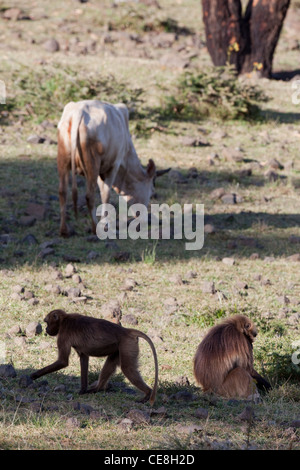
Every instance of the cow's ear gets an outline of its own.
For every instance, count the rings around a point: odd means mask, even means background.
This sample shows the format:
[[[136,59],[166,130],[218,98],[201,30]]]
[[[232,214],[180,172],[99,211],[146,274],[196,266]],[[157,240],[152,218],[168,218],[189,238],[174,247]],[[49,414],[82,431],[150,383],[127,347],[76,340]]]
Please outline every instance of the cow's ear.
[[[147,167],[147,173],[148,177],[153,178],[155,176],[156,172],[156,167],[154,161],[151,159],[149,159]]]

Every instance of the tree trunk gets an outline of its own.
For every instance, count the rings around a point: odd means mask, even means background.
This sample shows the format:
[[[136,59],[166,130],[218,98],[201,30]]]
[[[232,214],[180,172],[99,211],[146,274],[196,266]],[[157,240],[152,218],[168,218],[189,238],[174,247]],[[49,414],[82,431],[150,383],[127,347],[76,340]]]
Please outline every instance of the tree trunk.
[[[290,0],[249,0],[245,13],[243,14],[240,0],[202,0],[203,16],[208,51],[215,65],[224,65],[229,62],[234,65],[238,73],[250,72],[258,69],[263,77],[271,77],[273,56],[290,2]]]

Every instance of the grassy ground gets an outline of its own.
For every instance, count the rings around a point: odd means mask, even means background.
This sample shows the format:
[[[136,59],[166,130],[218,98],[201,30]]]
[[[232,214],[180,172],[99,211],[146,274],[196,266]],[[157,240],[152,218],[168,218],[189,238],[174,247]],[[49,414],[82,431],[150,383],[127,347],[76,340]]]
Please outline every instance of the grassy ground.
[[[2,108],[1,123],[0,223],[1,227],[0,337],[6,363],[12,363],[18,376],[0,379],[0,448],[5,449],[214,449],[299,449],[299,366],[292,364],[293,342],[299,340],[300,291],[298,258],[300,234],[299,190],[300,186],[299,144],[300,136],[300,107],[292,103],[292,81],[248,79],[264,91],[270,100],[260,103],[260,118],[255,120],[221,120],[213,115],[194,121],[168,115],[162,120],[164,97],[176,93],[176,84],[186,62],[190,71],[207,70],[211,64],[205,45],[199,1],[172,2],[160,0],[161,9],[134,2],[90,2],[83,4],[72,1],[39,4],[29,0],[22,3],[23,13],[32,19],[0,20],[2,28],[0,45],[2,58],[0,76],[7,88],[7,106]],[[88,214],[83,204],[77,221],[69,207],[69,218],[77,233],[67,241],[58,238],[59,213],[56,165],[56,146],[47,141],[42,144],[30,144],[26,139],[34,133],[56,141],[56,126],[65,102],[93,93],[98,98],[114,101],[125,100],[132,111],[131,129],[135,146],[144,165],[152,157],[159,168],[171,167],[187,178],[184,184],[179,184],[167,174],[157,180],[157,202],[205,204],[206,223],[214,226],[214,233],[206,233],[204,247],[198,251],[185,251],[184,240],[135,241],[117,240],[115,245],[90,239]],[[43,333],[32,338],[24,337],[24,330],[32,320],[42,322],[48,310],[58,308],[101,317],[103,304],[116,299],[121,303],[123,326],[129,326],[133,315],[137,327],[149,334],[156,345],[160,367],[160,382],[155,410],[165,407],[160,413],[149,416],[151,407],[135,402],[139,396],[120,374],[114,377],[111,392],[94,396],[79,396],[79,365],[75,352],[67,369],[47,377],[48,386],[21,387],[20,377],[56,359],[55,341]],[[274,388],[259,404],[251,404],[256,417],[251,423],[242,421],[240,416],[248,402],[206,397],[196,385],[192,371],[192,359],[198,344],[208,328],[221,318],[237,312],[249,315],[257,323],[259,334],[254,349],[256,368],[268,377]],[[293,1],[274,60],[274,71],[293,71],[298,67],[297,26],[300,16],[299,3]],[[68,296],[49,292],[48,284],[59,285],[62,292],[77,285],[75,279],[65,277],[65,267],[71,260],[82,280],[80,287],[86,302],[73,303]],[[147,345],[141,342],[141,372],[149,384],[154,378],[153,361]],[[23,225],[28,203],[38,203],[45,215],[29,227]],[[240,203],[228,205],[210,195],[213,190],[222,186],[227,193],[237,193]],[[124,428],[122,421],[133,408],[147,413],[145,421]],[[14,295],[18,285],[33,292],[37,302]],[[54,36],[61,46],[58,52],[50,52],[44,48],[45,41]],[[91,360],[90,381],[96,378],[101,361]],[[217,294],[203,292],[203,281],[215,282]],[[182,141],[189,136],[207,145],[189,146]],[[137,282],[131,291],[121,290],[129,277]],[[44,257],[40,255],[46,240],[54,250]],[[283,165],[283,169],[271,169],[270,160],[275,158]],[[198,178],[188,178],[191,167],[197,168]],[[21,327],[22,333],[6,335],[16,325]],[[224,265],[223,257],[235,258],[234,265]],[[205,419],[198,418],[198,408],[208,411]],[[35,244],[23,240],[29,234],[35,236]],[[119,252],[127,252],[128,259],[121,262]],[[83,182],[78,189],[84,197]]]

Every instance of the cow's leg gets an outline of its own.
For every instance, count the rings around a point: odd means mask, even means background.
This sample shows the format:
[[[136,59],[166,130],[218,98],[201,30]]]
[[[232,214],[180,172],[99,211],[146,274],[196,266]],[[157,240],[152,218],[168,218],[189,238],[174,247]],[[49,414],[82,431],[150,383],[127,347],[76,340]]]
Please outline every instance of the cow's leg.
[[[70,234],[69,233],[66,222],[66,206],[67,196],[68,178],[70,167],[70,154],[67,150],[63,141],[58,133],[58,144],[57,165],[59,177],[59,191],[60,213],[60,235],[66,237]]]
[[[96,226],[98,222],[96,218],[95,201],[95,194],[97,183],[95,176],[91,176],[93,177],[87,179],[86,201],[87,203],[88,210],[91,218],[92,224],[92,233],[96,235]]]

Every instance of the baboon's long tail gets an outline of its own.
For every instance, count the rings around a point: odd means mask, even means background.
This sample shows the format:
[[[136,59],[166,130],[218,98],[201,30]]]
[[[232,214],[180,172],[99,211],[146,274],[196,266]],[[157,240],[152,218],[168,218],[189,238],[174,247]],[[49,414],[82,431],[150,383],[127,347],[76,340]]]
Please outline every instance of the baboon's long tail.
[[[155,377],[154,384],[149,400],[150,404],[153,405],[155,401],[157,391],[158,383],[158,361],[155,347],[151,339],[144,333],[138,330],[132,329],[129,330],[134,333],[137,337],[140,337],[146,340],[150,346],[153,354],[155,367]]]

